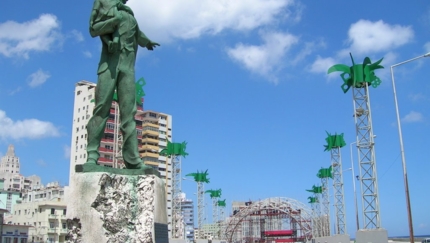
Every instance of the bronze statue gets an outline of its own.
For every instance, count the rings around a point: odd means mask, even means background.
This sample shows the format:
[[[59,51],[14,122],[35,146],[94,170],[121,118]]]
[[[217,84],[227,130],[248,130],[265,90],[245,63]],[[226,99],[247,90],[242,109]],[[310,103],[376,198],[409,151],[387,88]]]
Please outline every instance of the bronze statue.
[[[98,151],[110,110],[114,92],[117,91],[121,122],[120,130],[121,130],[123,137],[122,153],[126,169],[145,169],[150,167],[143,164],[138,152],[138,143],[136,130],[136,126],[134,118],[137,111],[135,97],[135,63],[138,46],[145,47],[149,50],[153,50],[155,46],[159,46],[159,44],[150,40],[139,28],[136,20],[131,9],[124,4],[128,1],[126,0],[95,0],[90,19],[90,34],[94,37],[99,35],[103,43],[100,61],[97,73],[98,79],[95,95],[95,106],[93,114],[87,125],[88,138],[87,147],[87,165],[96,164],[100,155]]]

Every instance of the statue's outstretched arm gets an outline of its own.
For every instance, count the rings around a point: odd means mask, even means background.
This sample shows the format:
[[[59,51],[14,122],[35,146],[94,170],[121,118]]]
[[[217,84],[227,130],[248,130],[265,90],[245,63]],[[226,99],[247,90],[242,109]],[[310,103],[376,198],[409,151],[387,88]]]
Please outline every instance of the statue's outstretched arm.
[[[152,50],[156,47],[154,46],[160,46],[160,44],[152,41],[141,31],[138,28],[138,35],[137,42],[138,40],[138,45],[142,47],[146,47],[148,50]]]

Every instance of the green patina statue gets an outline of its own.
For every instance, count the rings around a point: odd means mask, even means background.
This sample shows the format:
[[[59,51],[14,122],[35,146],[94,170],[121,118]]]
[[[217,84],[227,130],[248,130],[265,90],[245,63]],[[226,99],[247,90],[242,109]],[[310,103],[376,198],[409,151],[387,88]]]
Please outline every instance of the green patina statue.
[[[138,152],[138,143],[136,130],[136,126],[134,118],[137,110],[136,105],[135,63],[138,46],[145,47],[149,50],[153,50],[159,44],[150,40],[139,28],[136,20],[131,9],[125,4],[128,0],[95,0],[91,14],[90,21],[90,33],[92,37],[100,36],[102,43],[102,51],[99,65],[97,73],[98,77],[97,87],[95,93],[95,106],[93,114],[87,125],[88,138],[87,149],[87,161],[85,165],[89,166],[96,165],[100,155],[98,151],[108,117],[115,90],[116,92],[120,111],[121,127],[120,127],[123,137],[122,153],[126,169],[147,169],[151,168],[143,164]]]

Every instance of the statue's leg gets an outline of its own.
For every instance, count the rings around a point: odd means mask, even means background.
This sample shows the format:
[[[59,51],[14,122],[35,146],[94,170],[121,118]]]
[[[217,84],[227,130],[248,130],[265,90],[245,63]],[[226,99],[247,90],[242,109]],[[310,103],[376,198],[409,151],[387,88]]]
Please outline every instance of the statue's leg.
[[[111,70],[115,68],[109,68],[99,75],[96,89],[95,94],[95,107],[92,116],[87,125],[87,132],[88,136],[87,143],[87,163],[91,163],[95,164],[100,156],[98,150],[99,149],[101,140],[104,134],[105,126],[108,119],[114,92],[115,88],[115,77],[112,77],[112,73]]]
[[[119,71],[117,90],[120,109],[121,125],[121,130],[123,137],[123,141],[122,154],[126,168],[132,169],[143,168],[145,167],[140,157],[138,150],[138,144],[136,128],[135,115],[137,110],[136,105],[135,77],[134,68],[135,56],[135,52],[122,51],[119,67],[120,73]]]
[[[121,19],[118,17],[112,17],[112,18],[98,22],[90,26],[90,35],[93,37],[109,34],[111,34],[117,31],[118,27],[117,27],[120,22]]]

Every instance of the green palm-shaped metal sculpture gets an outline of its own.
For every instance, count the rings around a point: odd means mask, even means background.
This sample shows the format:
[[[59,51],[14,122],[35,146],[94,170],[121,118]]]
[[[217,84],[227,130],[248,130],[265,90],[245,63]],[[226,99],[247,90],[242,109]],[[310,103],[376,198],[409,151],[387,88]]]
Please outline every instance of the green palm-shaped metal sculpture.
[[[317,197],[310,197],[312,196],[308,197],[308,201],[309,199],[308,203],[318,203],[319,201]]]
[[[185,141],[181,143],[171,143],[168,139],[167,141],[167,147],[159,152],[159,154],[163,156],[180,155],[184,157],[185,157],[189,154],[185,152],[187,143]]]
[[[318,171],[317,176],[319,178],[333,178],[332,171],[332,166],[328,167],[330,168],[322,168]]]
[[[371,63],[370,57],[366,57],[363,62],[363,64],[355,64],[353,57],[350,52],[351,59],[353,64],[354,65],[350,67],[346,65],[342,64],[338,64],[334,65],[328,69],[328,73],[336,72],[337,71],[344,72],[340,75],[344,82],[344,83],[341,87],[344,93],[345,93],[349,90],[351,86],[358,88],[364,87],[366,85],[372,85],[375,89],[381,82],[380,78],[374,75],[374,70],[384,68],[383,66],[379,65],[382,62],[383,58],[374,63]]]
[[[185,176],[191,176],[195,178],[193,179],[197,182],[202,182],[209,183],[209,178],[207,178],[208,174],[207,170],[204,172],[198,172],[197,170],[197,173],[190,173]]]
[[[136,94],[135,98],[136,102],[137,105],[142,106],[142,103],[143,105],[141,98],[146,95],[145,94],[143,88],[143,87],[146,83],[144,78],[143,77],[136,81],[135,86],[135,90]],[[113,96],[113,100],[115,101],[118,101],[117,93],[116,90]]]
[[[222,190],[220,189],[216,190],[206,190],[205,193],[210,193],[210,197],[213,198],[217,198],[221,197],[221,194]]]
[[[322,186],[316,186],[314,184],[311,190],[307,190],[305,191],[311,192],[316,194],[317,193],[322,193],[323,191]]]
[[[218,200],[217,202],[217,206],[222,207],[226,207],[226,199],[222,200]]]
[[[327,138],[325,139],[327,143],[327,145],[324,145],[325,149],[324,151],[329,151],[333,148],[340,148],[346,145],[346,144],[343,137],[343,133],[339,135],[335,134],[336,135],[332,135],[327,132]]]

